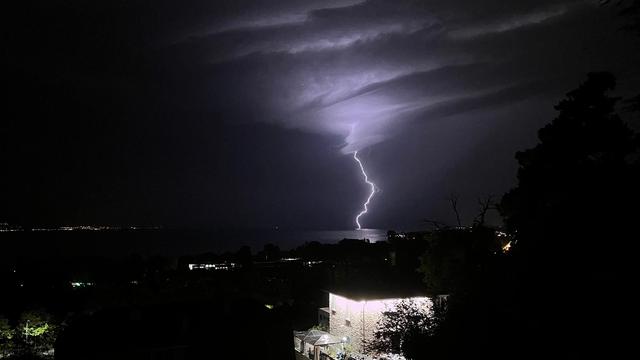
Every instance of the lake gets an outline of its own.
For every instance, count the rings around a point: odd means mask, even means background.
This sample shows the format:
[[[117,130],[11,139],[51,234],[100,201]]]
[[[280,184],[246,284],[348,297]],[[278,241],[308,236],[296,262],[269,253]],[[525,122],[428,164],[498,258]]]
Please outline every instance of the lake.
[[[159,229],[161,230],[85,231],[64,231],[0,233],[0,258],[8,259],[26,256],[74,256],[93,255],[113,257],[125,256],[131,254],[173,256],[211,252],[235,251],[245,245],[250,246],[254,252],[259,251],[267,243],[274,243],[284,250],[294,248],[307,242],[316,241],[323,243],[336,243],[344,238],[357,239],[368,239],[372,242],[386,240],[387,231],[380,229],[342,230],[322,230],[318,231],[277,229],[263,230],[228,230]]]

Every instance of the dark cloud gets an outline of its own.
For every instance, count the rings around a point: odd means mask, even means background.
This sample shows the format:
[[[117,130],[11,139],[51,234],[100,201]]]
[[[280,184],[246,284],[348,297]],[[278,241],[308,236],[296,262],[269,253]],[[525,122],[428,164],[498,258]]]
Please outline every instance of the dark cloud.
[[[141,1],[30,2],[8,10],[6,61],[11,94],[2,127],[3,151],[9,171],[2,181],[3,202],[0,217],[25,221],[78,222],[141,222],[232,226],[349,227],[366,192],[352,159],[344,155],[358,149],[383,192],[375,196],[371,214],[362,220],[366,226],[414,227],[422,217],[447,217],[445,198],[453,191],[469,197],[470,214],[477,195],[507,191],[515,173],[513,153],[533,143],[536,129],[553,117],[552,104],[593,70],[610,70],[620,77],[623,89],[638,89],[638,43],[617,31],[620,23],[614,12],[589,1],[400,1],[396,0],[270,1]]]

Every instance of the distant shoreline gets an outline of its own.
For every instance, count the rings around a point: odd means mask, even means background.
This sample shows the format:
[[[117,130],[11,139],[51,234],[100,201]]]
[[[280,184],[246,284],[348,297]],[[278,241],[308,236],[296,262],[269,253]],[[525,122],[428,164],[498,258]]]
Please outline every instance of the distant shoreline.
[[[91,256],[120,257],[136,254],[147,256],[156,255],[174,257],[210,252],[220,253],[237,251],[241,246],[248,246],[254,251],[261,250],[265,244],[274,244],[285,250],[293,249],[307,242],[336,243],[343,239],[368,239],[373,242],[386,240],[388,230],[376,229],[350,230],[317,230],[319,231],[281,229],[277,230],[217,230],[160,228],[126,229],[121,228],[101,231],[87,229],[42,231],[20,231],[0,233],[0,259],[32,257],[48,257]]]

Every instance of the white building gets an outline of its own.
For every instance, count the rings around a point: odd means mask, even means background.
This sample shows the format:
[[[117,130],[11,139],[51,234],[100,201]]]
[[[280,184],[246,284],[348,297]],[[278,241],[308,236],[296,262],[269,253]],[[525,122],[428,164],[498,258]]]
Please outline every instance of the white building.
[[[410,300],[420,307],[424,307],[426,311],[430,311],[433,304],[432,300],[428,297],[424,296],[419,296],[393,297],[381,295],[377,296],[372,294],[366,295],[349,295],[345,293],[338,294],[329,292],[329,333],[341,339],[350,344],[353,351],[360,352],[364,352],[364,344],[368,341],[372,340],[379,321],[382,317],[384,312],[393,311],[399,302],[405,300]]]
[[[312,359],[319,360],[336,359],[345,349],[357,358],[363,358],[369,359],[377,354],[366,354],[366,343],[373,340],[380,321],[385,312],[394,311],[401,301],[411,301],[413,306],[416,306],[425,312],[430,313],[434,303],[431,297],[425,296],[421,289],[413,292],[404,290],[396,291],[389,289],[382,291],[334,291],[328,292],[329,307],[318,308],[318,325],[323,331],[314,330],[303,332],[294,332],[294,340],[297,359]],[[446,295],[441,295],[434,298],[438,301],[446,301]],[[320,335],[326,335],[320,342]],[[401,358],[399,355],[387,354],[393,356]]]

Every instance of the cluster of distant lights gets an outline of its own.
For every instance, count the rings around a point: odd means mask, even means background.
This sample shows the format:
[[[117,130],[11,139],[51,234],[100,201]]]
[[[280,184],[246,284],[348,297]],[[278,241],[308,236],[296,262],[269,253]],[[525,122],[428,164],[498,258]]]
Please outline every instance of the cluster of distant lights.
[[[45,227],[39,228],[32,228],[31,231],[36,232],[68,231],[110,231],[133,230],[158,230],[162,227],[154,226],[117,226],[95,225],[81,225],[77,226],[65,226],[46,228]],[[12,225],[7,223],[0,223],[0,232],[21,232],[26,230],[20,226]]]
[[[516,243],[514,239],[513,241],[513,236],[503,231],[495,231],[496,237],[501,240],[502,245],[501,246],[501,251],[505,254],[509,252]],[[398,239],[405,239],[416,240],[417,236],[413,233],[394,233],[396,234],[390,235],[389,239],[393,238]],[[454,228],[458,230],[472,231],[472,227],[459,226],[459,227]]]
[[[224,263],[192,263],[188,264],[188,269],[191,271],[199,270],[216,271],[227,271],[237,269],[241,267],[241,265],[236,263],[230,262]],[[311,267],[319,265],[324,263],[324,261],[318,260],[311,260],[303,261],[299,258],[284,258],[279,260],[279,262],[301,262],[303,266],[307,267]]]
[[[70,285],[74,288],[86,288],[95,286],[95,283],[91,282],[86,282],[74,281],[76,282],[71,282]]]
[[[227,271],[235,269],[239,267],[239,265],[235,263],[232,262],[228,263],[191,263],[187,265],[190,271],[197,270],[220,271]]]
[[[101,231],[116,230],[120,230],[123,228],[119,227],[103,226],[81,225],[83,226],[65,226],[54,228],[35,228],[31,231]]]
[[[126,227],[118,226],[106,226],[84,225],[78,226],[65,226],[54,228],[35,228],[31,231],[107,231],[130,230],[157,230],[161,227],[151,226],[130,226]]]
[[[19,226],[11,225],[8,223],[0,223],[0,232],[16,232],[23,231],[23,228]]]
[[[313,266],[321,264],[325,262],[321,260],[311,260],[309,261],[302,261],[303,266],[308,267],[313,267]],[[284,262],[294,262],[301,261],[301,258],[297,257],[290,257],[286,258],[283,258],[279,261]]]
[[[281,261],[286,262],[300,261],[299,260],[301,259],[298,257],[290,257],[286,258],[282,258]]]
[[[69,284],[73,289],[79,289],[90,288],[96,286],[96,282],[86,281],[70,281]],[[131,280],[128,284],[135,285],[139,285],[139,281],[137,280]],[[25,283],[20,281],[17,284],[18,287],[23,288],[25,287]],[[16,270],[13,271],[16,272]]]
[[[316,265],[319,265],[323,263],[323,261],[316,260],[318,261],[307,261],[303,262],[303,265],[307,267],[312,267]]]

